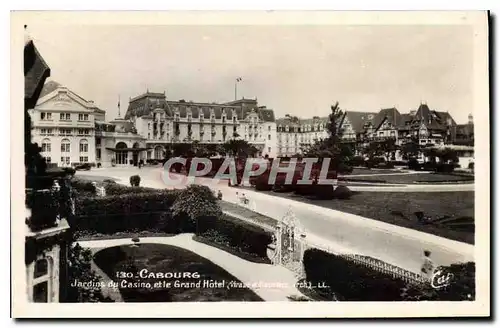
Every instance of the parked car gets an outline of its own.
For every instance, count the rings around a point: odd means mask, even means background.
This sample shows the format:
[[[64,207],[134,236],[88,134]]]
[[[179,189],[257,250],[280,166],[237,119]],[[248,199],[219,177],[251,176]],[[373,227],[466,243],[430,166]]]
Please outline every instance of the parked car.
[[[87,170],[87,171],[91,169],[91,165],[88,163],[85,163],[75,166],[75,170]]]

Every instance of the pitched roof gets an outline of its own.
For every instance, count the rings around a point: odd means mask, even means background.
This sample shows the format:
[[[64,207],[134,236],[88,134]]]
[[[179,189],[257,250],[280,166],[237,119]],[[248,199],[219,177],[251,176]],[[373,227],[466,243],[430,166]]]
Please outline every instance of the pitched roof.
[[[47,81],[44,85],[40,93],[40,98],[41,98],[51,93],[59,88],[64,87],[63,85],[56,81],[50,80],[52,81]],[[88,108],[93,110],[94,112],[102,114],[105,114],[106,112],[95,105],[93,101],[89,101],[85,99],[79,95],[75,92],[71,90],[71,92],[85,103],[87,104]]]
[[[244,120],[253,110],[263,122],[275,122],[274,110],[263,107],[258,107],[256,101],[244,99],[244,104],[239,100],[240,105],[234,105],[239,102],[235,101],[224,104],[191,102],[187,102],[182,100],[176,101],[166,100],[165,94],[155,93],[148,93],[131,99],[125,117],[127,119],[134,116],[139,117],[149,116],[156,109],[162,109],[168,116],[172,117],[177,108],[180,118],[186,118],[190,110],[192,118],[199,118],[202,112],[205,118],[209,119],[213,110],[216,119],[220,119],[225,112],[227,120],[233,120],[233,111],[239,120]]]
[[[304,119],[296,117],[297,116],[288,116],[290,115],[286,116],[287,117],[277,119],[276,121],[277,125],[299,126],[308,125],[312,125],[316,124],[325,123],[328,121],[328,117],[316,117]]]
[[[448,112],[443,112],[432,110],[425,104],[421,104],[418,109],[413,120],[418,122],[422,121],[426,127],[430,129],[441,130],[446,130],[449,125],[456,126],[456,123]]]
[[[358,133],[363,131],[366,123],[372,121],[375,116],[373,113],[369,112],[345,111],[344,119],[347,118],[351,125],[353,130]],[[344,121],[343,119],[342,122]]]
[[[386,120],[388,121],[395,126],[399,126],[401,119],[401,115],[397,109],[395,108],[387,108],[385,109],[381,109],[379,112],[375,117],[372,122],[373,125],[375,129],[379,128],[382,123]]]
[[[456,130],[456,134],[459,135],[466,136],[470,136],[474,134],[474,124],[458,124]]]
[[[40,94],[40,98],[54,91],[58,88],[62,86],[60,83],[51,80],[45,83]]]

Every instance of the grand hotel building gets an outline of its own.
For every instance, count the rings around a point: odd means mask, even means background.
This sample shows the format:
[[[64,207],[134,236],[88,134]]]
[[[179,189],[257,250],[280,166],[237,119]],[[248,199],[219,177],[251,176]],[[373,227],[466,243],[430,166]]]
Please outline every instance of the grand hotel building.
[[[78,94],[54,81],[45,84],[35,108],[29,111],[31,117],[33,142],[38,144],[46,161],[63,167],[83,163],[95,163],[104,167],[111,166],[136,165],[140,160],[155,159],[163,159],[167,148],[171,147],[176,143],[189,143],[196,140],[201,144],[221,144],[231,139],[244,139],[259,149],[259,155],[273,157],[277,156],[276,139],[276,127],[274,111],[258,104],[256,99],[242,99],[221,104],[186,101],[167,101],[165,94],[148,92],[130,99],[128,107],[124,118],[119,117],[106,123],[105,111],[99,108],[91,101],[86,100]]]

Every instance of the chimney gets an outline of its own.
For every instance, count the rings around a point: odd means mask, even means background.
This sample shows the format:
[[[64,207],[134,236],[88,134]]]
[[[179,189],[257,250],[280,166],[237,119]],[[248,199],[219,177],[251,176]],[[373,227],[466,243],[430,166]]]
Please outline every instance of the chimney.
[[[473,116],[474,115],[470,114],[468,116],[468,124],[472,125],[473,123]]]

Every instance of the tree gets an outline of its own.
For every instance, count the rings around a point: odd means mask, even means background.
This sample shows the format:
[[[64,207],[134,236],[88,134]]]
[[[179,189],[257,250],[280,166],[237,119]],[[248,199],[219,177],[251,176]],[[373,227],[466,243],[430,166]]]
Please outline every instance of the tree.
[[[421,150],[421,148],[418,142],[418,138],[412,137],[409,141],[401,145],[401,152],[404,159],[408,160],[411,158],[417,158]]]
[[[348,167],[353,154],[352,148],[349,145],[342,142],[341,138],[342,130],[339,128],[340,122],[344,114],[337,101],[335,104],[331,106],[331,112],[329,115],[329,120],[327,124],[328,137],[315,143],[311,146],[303,150],[304,154],[309,157],[319,158],[321,162],[324,158],[330,158],[330,169],[335,170],[340,173],[343,173]]]
[[[396,151],[398,148],[396,144],[395,138],[388,138],[382,141],[374,141],[370,143],[368,147],[367,152],[371,160],[375,157],[383,156],[388,160],[390,160],[392,156],[392,153]]]
[[[438,158],[442,163],[446,163],[450,161],[453,162],[458,162],[458,156],[457,151],[448,147],[444,148],[441,148],[431,147],[429,148],[425,148],[424,150],[424,154],[426,157],[430,157],[431,161],[432,162],[436,162],[436,158]]]
[[[223,146],[225,152],[232,156],[237,157],[248,157],[249,155],[253,155],[259,150],[254,147],[254,146],[249,144],[246,140],[236,139],[231,139],[224,143]]]
[[[196,223],[197,220],[202,217],[219,217],[222,213],[221,209],[218,203],[216,196],[208,186],[196,185],[193,184],[182,190],[172,206],[171,210],[174,216],[187,217],[191,223]]]

